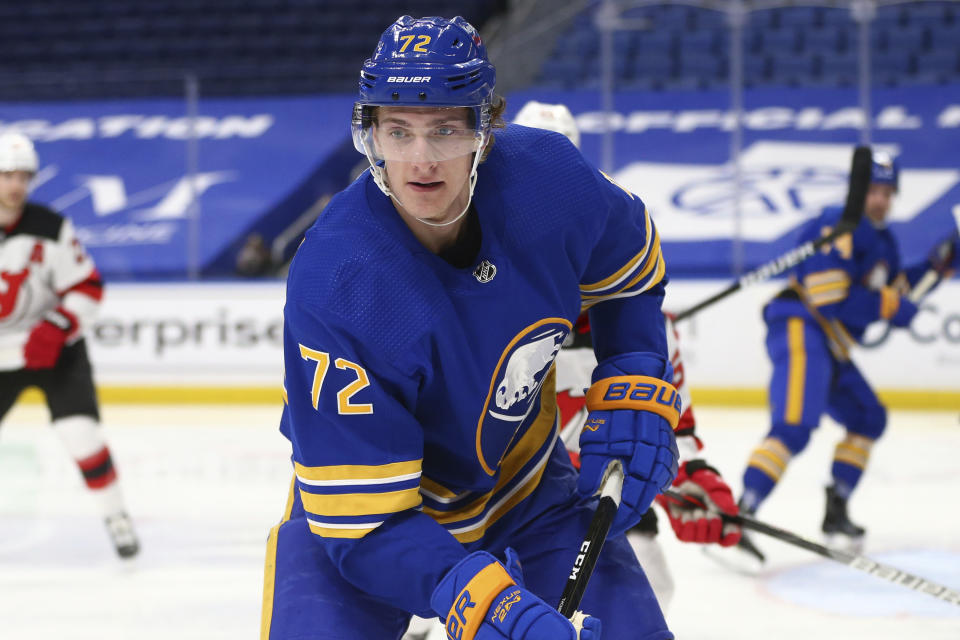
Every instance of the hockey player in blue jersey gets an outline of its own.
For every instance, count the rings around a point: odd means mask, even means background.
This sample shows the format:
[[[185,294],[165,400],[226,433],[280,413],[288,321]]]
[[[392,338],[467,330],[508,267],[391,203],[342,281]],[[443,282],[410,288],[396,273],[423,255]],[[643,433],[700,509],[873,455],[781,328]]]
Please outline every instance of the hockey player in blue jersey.
[[[763,309],[768,330],[766,347],[774,368],[769,388],[772,429],[751,455],[743,477],[744,491],[739,503],[742,513],[753,514],[774,488],[792,458],[804,449],[824,412],[846,428],[846,435],[836,446],[832,464],[832,483],[826,490],[826,508],[821,530],[836,543],[857,547],[866,531],[849,519],[847,503],[868,462],[872,446],[886,428],[886,410],[849,356],[850,347],[861,341],[868,324],[883,319],[895,327],[908,327],[918,308],[905,294],[931,267],[945,274],[955,261],[956,247],[949,257],[934,256],[927,262],[903,270],[895,237],[885,225],[898,184],[899,171],[896,159],[876,151],[863,216],[857,228],[799,265],[788,286]],[[807,226],[798,242],[805,242],[828,233],[839,222],[841,208],[829,207]],[[746,534],[737,547],[762,564],[764,557]]]
[[[290,268],[285,309],[283,434],[291,440],[295,475],[283,521],[269,533],[261,636],[265,638],[399,639],[412,615],[443,618],[448,637],[460,640],[598,640],[602,621],[605,638],[659,640],[673,637],[623,533],[637,521],[677,472],[676,426],[681,409],[671,376],[661,311],[666,274],[658,234],[643,202],[595,169],[560,134],[502,125],[503,100],[494,94],[495,73],[476,30],[462,19],[402,17],[389,27],[362,71],[352,126],[355,146],[370,159],[371,169],[333,199],[308,233]],[[598,363],[588,395],[590,418],[581,438],[581,473],[576,475],[558,435],[554,358],[582,308],[589,308]],[[603,473],[613,459],[622,460],[626,474],[620,508],[581,605],[589,617],[569,621],[554,610],[590,520]]]

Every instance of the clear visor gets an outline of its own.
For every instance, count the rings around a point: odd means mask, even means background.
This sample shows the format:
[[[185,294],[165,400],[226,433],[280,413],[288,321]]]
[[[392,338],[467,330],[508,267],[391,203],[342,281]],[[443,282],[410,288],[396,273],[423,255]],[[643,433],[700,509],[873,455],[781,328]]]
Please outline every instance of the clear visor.
[[[354,144],[357,150],[368,155],[377,161],[426,162],[440,162],[466,156],[478,151],[483,140],[482,133],[471,123],[471,113],[468,108],[460,107],[445,108],[387,107],[374,108],[358,105],[355,111],[352,126]]]

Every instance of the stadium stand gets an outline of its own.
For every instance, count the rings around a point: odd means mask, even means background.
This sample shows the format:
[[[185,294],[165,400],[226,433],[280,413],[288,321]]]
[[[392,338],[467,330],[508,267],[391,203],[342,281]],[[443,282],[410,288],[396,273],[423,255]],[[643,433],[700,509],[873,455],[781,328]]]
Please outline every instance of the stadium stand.
[[[856,82],[859,29],[848,8],[813,6],[800,5],[751,11],[743,32],[744,76],[747,86],[848,86]],[[728,77],[730,32],[723,14],[715,10],[684,5],[659,4],[634,6],[624,10],[620,17],[647,20],[648,30],[616,33],[614,50],[617,57],[634,57],[634,64],[618,59],[616,69],[624,71],[624,87],[649,89],[725,87]],[[871,25],[871,67],[877,86],[890,86],[948,83],[960,79],[957,65],[960,37],[960,3],[946,1],[912,2],[880,6]],[[543,64],[537,85],[561,88],[596,85],[597,64],[559,65],[569,50],[558,46],[553,56]],[[558,36],[558,43],[574,42],[580,60],[599,56],[599,34],[593,23],[593,11],[589,8],[574,20],[566,33]]]
[[[366,4],[360,12],[353,0],[63,0],[32,0],[0,3],[0,37],[5,53],[0,63],[0,101],[182,95],[185,73],[198,77],[204,95],[279,95],[351,91],[356,81],[357,63],[369,55],[371,43],[399,15],[460,15],[481,26],[501,5],[496,0],[384,0]]]

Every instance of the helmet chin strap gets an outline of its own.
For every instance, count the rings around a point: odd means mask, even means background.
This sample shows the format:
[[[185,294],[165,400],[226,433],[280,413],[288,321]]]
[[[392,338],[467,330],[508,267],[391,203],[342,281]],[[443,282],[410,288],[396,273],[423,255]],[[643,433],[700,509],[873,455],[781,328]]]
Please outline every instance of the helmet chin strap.
[[[425,218],[413,216],[417,221],[432,227],[444,227],[455,223],[465,216],[469,209],[477,180],[477,172],[482,152],[487,140],[487,133],[482,133],[479,145],[479,150],[474,155],[469,181],[469,190],[467,202],[463,210],[454,218],[445,222],[433,222]],[[386,196],[395,200],[402,208],[407,209],[397,195],[393,193],[388,184],[385,168],[376,164],[368,149],[366,154],[375,183]]]

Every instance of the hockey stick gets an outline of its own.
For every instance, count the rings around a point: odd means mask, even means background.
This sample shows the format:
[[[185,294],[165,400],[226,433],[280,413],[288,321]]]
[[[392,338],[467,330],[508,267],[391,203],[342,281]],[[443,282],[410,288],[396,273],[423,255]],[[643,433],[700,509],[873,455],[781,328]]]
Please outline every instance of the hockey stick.
[[[682,320],[747,286],[765,281],[786,271],[812,255],[823,246],[834,241],[840,236],[853,230],[858,225],[863,214],[864,204],[871,177],[872,154],[869,148],[861,146],[856,148],[853,157],[846,202],[838,224],[831,232],[815,240],[809,241],[752,271],[745,274],[722,291],[676,314],[674,322]]]
[[[608,467],[600,488],[600,500],[571,570],[557,607],[558,611],[578,626],[578,616],[581,620],[584,614],[577,610],[619,506],[624,476],[622,465],[619,460],[614,460]]]
[[[880,563],[865,556],[837,549],[832,549],[788,531],[758,520],[746,515],[719,514],[723,520],[777,539],[783,542],[806,549],[822,556],[874,576],[934,597],[956,605],[960,605],[960,592],[891,566]],[[711,509],[695,498],[673,491],[667,491],[663,494],[677,503],[710,511]]]

